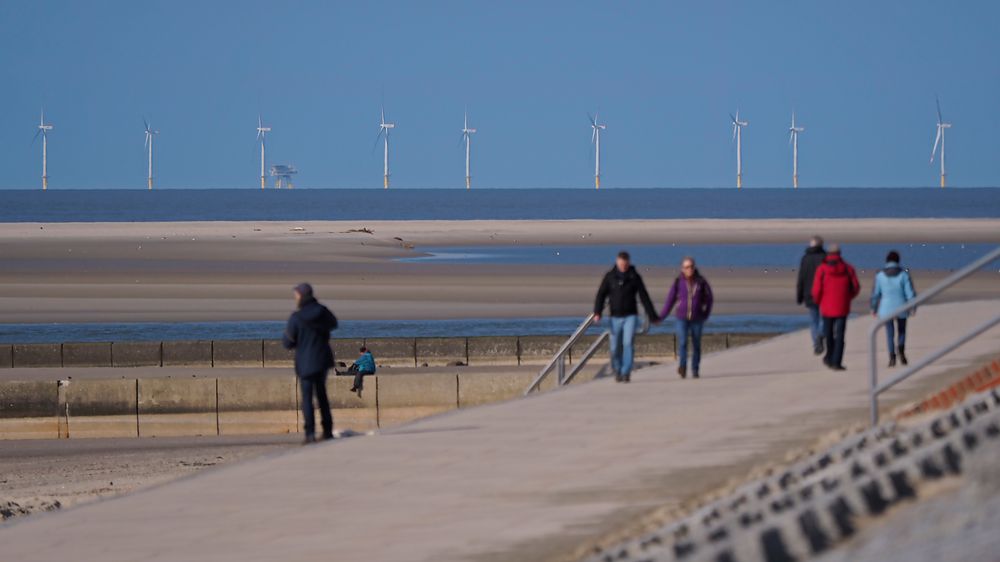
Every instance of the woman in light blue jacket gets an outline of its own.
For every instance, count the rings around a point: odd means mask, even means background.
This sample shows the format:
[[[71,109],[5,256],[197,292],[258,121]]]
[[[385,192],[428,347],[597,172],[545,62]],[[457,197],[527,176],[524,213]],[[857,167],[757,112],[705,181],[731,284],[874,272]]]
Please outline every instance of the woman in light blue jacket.
[[[873,315],[882,318],[888,317],[890,313],[916,297],[912,281],[908,271],[899,266],[900,258],[898,251],[890,251],[887,256],[887,262],[884,268],[876,274],[871,300],[871,307]],[[906,327],[909,313],[903,313],[895,319],[895,322],[889,322],[886,326],[889,356],[889,367],[895,367],[897,357],[896,352],[897,342],[900,362],[904,365],[908,363],[905,353]],[[898,339],[896,342],[895,334],[898,330]]]

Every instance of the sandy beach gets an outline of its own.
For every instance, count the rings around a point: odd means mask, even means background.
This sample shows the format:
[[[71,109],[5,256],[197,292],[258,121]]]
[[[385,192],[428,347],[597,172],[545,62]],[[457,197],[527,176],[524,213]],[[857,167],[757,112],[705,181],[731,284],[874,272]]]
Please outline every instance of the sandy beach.
[[[1000,243],[1000,219],[840,219],[836,220],[416,221],[87,223],[0,223],[0,318],[2,322],[200,321],[283,320],[290,309],[290,286],[308,279],[343,318],[360,319],[508,318],[583,315],[589,310],[597,280],[606,266],[519,266],[484,264],[400,262],[396,259],[420,256],[422,247],[558,245],[691,245],[696,255],[698,244],[746,244],[749,252],[755,244],[804,243],[814,232],[847,245],[905,240],[914,243]],[[774,268],[709,268],[704,271],[714,284],[720,314],[793,314],[800,311],[793,299],[798,252]],[[983,272],[948,294],[948,301],[1000,297],[996,274]],[[661,300],[676,272],[671,268],[639,265],[655,301]],[[916,271],[924,288],[948,274],[944,271]],[[875,272],[858,267],[864,283]],[[856,300],[856,311],[864,312],[864,299]]]

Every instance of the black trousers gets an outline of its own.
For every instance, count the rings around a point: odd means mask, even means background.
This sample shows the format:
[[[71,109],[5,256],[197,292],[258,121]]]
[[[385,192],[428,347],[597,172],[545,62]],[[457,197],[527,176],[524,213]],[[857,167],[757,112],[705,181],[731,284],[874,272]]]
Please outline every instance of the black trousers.
[[[375,373],[369,372],[360,372],[356,365],[352,365],[347,372],[348,375],[354,375],[352,387],[353,389],[362,390],[363,388],[363,377],[367,375],[371,375]]]
[[[824,335],[826,342],[826,353],[824,359],[824,363],[829,366],[841,366],[843,359],[845,343],[845,337],[847,317],[824,317]]]
[[[327,437],[332,436],[333,426],[333,420],[326,388],[327,372],[320,374],[300,377],[301,400],[304,425],[304,431],[307,437],[315,435],[315,421],[313,399],[315,395],[316,404],[320,411],[323,435]]]

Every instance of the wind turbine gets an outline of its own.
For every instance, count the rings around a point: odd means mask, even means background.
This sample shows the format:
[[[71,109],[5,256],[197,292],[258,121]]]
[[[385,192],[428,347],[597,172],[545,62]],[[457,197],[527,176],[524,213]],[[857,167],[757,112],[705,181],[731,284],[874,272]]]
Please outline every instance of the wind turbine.
[[[742,186],[742,158],[741,135],[742,128],[750,124],[746,121],[740,121],[739,116],[739,111],[737,111],[736,116],[730,115],[733,126],[733,138],[736,142],[737,156],[737,187],[739,190]]]
[[[793,187],[797,189],[798,187],[798,135],[806,129],[803,127],[796,127],[795,122],[795,115],[793,111],[791,126],[789,130],[790,132],[790,143],[793,149]]]
[[[271,131],[271,127],[265,127],[262,122],[262,118],[259,114],[258,118],[257,137],[260,141],[261,150],[260,181],[261,189],[264,190],[266,178],[265,173],[265,134]]]
[[[46,124],[44,118],[44,111],[42,108],[40,122],[37,128],[38,128],[32,142],[34,142],[40,134],[43,138],[42,145],[42,185],[43,191],[47,189],[48,176],[47,175],[47,132],[53,129],[53,124]]]
[[[465,164],[466,178],[465,176],[467,190],[471,188],[470,161],[470,157],[471,135],[477,132],[475,128],[469,128],[468,121],[467,110],[465,113],[463,129],[462,130],[463,138],[465,142]]]
[[[389,131],[395,127],[395,123],[386,122],[384,112],[384,105],[381,109],[380,126],[378,134],[375,142],[377,143],[380,137],[382,137],[384,141],[384,189],[389,189],[389,161],[388,157],[389,153],[388,145]]]
[[[939,99],[936,99],[937,105],[937,130],[936,137],[930,160],[933,163],[939,142],[941,147],[940,156],[940,165],[941,169],[940,176],[940,188],[946,188],[945,146],[945,130],[952,127],[952,123],[945,123],[942,118]]]
[[[153,185],[153,145],[154,135],[160,134],[158,130],[152,130],[148,121],[144,118],[145,132],[145,138],[144,147],[148,148],[148,172],[147,181],[148,189],[152,191]]]
[[[600,189],[600,143],[601,131],[606,130],[606,125],[599,123],[598,119],[599,115],[595,113],[594,117],[588,114],[592,128],[592,141],[595,145],[595,188]]]

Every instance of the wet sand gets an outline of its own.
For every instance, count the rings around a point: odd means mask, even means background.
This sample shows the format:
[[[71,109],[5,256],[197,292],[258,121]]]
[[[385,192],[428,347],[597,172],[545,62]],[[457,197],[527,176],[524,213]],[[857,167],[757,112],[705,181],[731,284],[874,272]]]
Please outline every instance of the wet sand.
[[[862,219],[819,221],[811,220],[449,221],[261,222],[0,224],[0,322],[236,321],[284,320],[290,308],[290,286],[305,280],[314,283],[318,295],[346,319],[411,319],[574,316],[588,313],[599,277],[607,266],[570,266],[406,263],[394,259],[419,256],[422,247],[500,246],[533,245],[734,244],[791,243],[801,243],[814,233],[848,244],[894,241],[953,243],[1000,243],[1000,219]],[[793,314],[801,310],[794,302],[794,271],[800,255],[791,255],[787,265],[774,269],[705,269],[713,284],[720,314]],[[948,301],[1000,297],[994,274],[982,273],[948,294]],[[660,301],[676,272],[671,268],[639,266],[655,301]],[[927,287],[948,273],[916,271],[922,287]],[[874,272],[858,270],[866,287]],[[858,299],[856,311],[864,312],[864,299]]]

